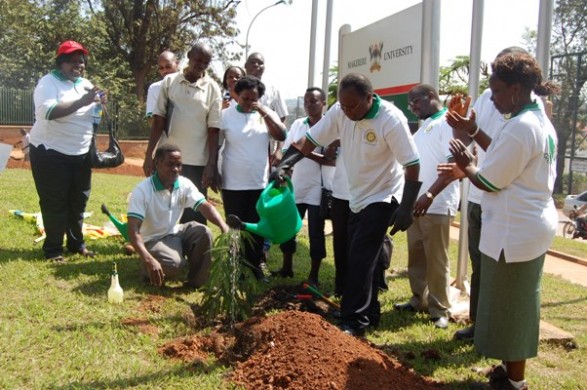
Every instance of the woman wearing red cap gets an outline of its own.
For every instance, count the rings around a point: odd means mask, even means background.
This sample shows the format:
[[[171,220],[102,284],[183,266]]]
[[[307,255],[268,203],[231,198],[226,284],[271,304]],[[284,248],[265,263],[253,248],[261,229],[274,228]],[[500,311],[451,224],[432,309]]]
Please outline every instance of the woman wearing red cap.
[[[91,185],[91,168],[88,154],[93,132],[91,112],[100,91],[82,76],[87,62],[88,51],[79,43],[74,41],[66,41],[60,45],[57,51],[56,68],[40,79],[34,92],[35,114],[36,119],[30,134],[30,159],[33,176],[39,198],[46,236],[43,247],[45,258],[54,261],[63,262],[63,237],[66,236],[66,247],[69,252],[91,257],[95,254],[86,249],[82,232],[83,216],[90,193]]]

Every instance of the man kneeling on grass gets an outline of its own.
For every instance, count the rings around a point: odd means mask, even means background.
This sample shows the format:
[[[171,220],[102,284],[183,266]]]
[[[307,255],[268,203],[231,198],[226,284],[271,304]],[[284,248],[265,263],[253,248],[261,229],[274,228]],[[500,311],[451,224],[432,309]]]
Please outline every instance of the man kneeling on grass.
[[[140,269],[142,276],[153,285],[162,287],[165,278],[179,276],[187,265],[187,281],[183,284],[187,288],[200,288],[208,279],[211,263],[210,250],[212,243],[212,233],[207,226],[194,221],[183,224],[178,224],[185,207],[202,213],[207,220],[218,226],[223,233],[228,232],[229,228],[213,205],[207,201],[190,180],[180,175],[182,168],[181,150],[175,145],[166,144],[161,146],[156,150],[154,159],[155,173],[138,184],[131,194],[128,211],[128,230],[131,243],[141,259]]]

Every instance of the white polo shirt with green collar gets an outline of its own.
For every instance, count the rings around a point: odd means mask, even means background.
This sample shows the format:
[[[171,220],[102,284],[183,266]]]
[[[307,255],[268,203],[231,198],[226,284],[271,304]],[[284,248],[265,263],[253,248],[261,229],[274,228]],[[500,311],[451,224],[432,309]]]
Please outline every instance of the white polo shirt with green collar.
[[[420,196],[426,193],[438,177],[437,165],[442,163],[446,163],[452,156],[449,149],[449,142],[453,137],[453,131],[446,121],[447,108],[444,108],[428,118],[424,120],[418,130],[414,135],[414,140],[421,156],[420,161],[419,181],[423,182],[418,194]],[[427,211],[428,214],[445,215],[455,216],[457,210],[460,196],[459,193],[460,186],[459,181],[453,181],[444,188],[440,193],[435,196],[433,201]]]
[[[486,153],[486,158],[480,167],[477,178],[493,191],[483,193],[481,201],[483,227],[481,231],[480,248],[481,252],[497,261],[503,249],[506,262],[520,262],[532,260],[545,253],[550,246],[558,223],[558,215],[551,195],[553,190],[556,176],[556,162],[557,136],[554,128],[538,104],[534,103],[527,106],[517,115],[506,122],[503,128],[492,141]]]
[[[179,230],[178,223],[185,208],[191,208],[196,211],[200,205],[206,201],[204,197],[190,180],[182,176],[176,180],[171,192],[165,188],[156,173],[138,184],[133,191],[130,198],[127,216],[140,219],[142,223],[140,230],[144,242],[158,240],[170,234],[176,234]]]
[[[31,128],[30,137],[31,144],[37,147],[42,144],[47,149],[51,149],[66,155],[81,155],[88,152],[93,134],[92,120],[91,113],[95,103],[80,108],[73,113],[60,118],[50,120],[49,117],[54,108],[60,103],[77,101],[93,87],[92,83],[81,77],[74,82],[66,78],[57,70],[53,70],[39,80],[34,92],[35,116],[35,122]]]
[[[364,118],[358,121],[352,121],[343,112],[339,103],[335,104],[317,124],[312,127],[306,135],[309,141],[318,146],[326,146],[339,137],[344,154],[344,165],[348,179],[350,195],[349,203],[352,211],[357,213],[370,204],[378,202],[391,202],[392,197],[396,198],[400,203],[404,184],[404,167],[419,164],[419,156],[404,114],[391,103],[383,100],[375,93],[372,106]]]

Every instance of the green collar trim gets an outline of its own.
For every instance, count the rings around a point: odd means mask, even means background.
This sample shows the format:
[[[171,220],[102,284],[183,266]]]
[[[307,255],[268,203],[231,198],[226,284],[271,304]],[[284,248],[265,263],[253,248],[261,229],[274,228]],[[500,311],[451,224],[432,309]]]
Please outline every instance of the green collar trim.
[[[447,108],[443,108],[443,109],[430,116],[430,118],[434,120],[439,118],[443,116],[448,111]]]
[[[373,102],[371,107],[364,117],[361,119],[374,119],[376,116],[378,112],[381,105],[381,99],[377,94],[373,94]]]
[[[61,81],[67,82],[65,81],[72,81],[63,76],[63,75],[59,70],[55,69],[53,69],[50,73],[56,78]],[[73,82],[74,86],[75,86],[79,85],[82,81],[83,77],[79,77]]]
[[[305,125],[306,123],[309,127],[310,123],[309,120],[309,116],[305,118],[304,123]]]
[[[253,114],[257,112],[258,111],[244,112],[241,106],[239,105],[241,104],[237,104],[236,106],[236,110],[241,113],[246,114]]]
[[[154,173],[151,177],[153,185],[156,191],[159,191],[166,190],[165,186],[164,186],[159,177],[157,173]],[[179,180],[174,181],[173,189],[175,190],[179,188]]]
[[[514,115],[512,115],[510,119],[519,115],[526,111],[538,110],[540,109],[536,101],[533,101],[533,102],[522,107],[522,108],[519,112]]]

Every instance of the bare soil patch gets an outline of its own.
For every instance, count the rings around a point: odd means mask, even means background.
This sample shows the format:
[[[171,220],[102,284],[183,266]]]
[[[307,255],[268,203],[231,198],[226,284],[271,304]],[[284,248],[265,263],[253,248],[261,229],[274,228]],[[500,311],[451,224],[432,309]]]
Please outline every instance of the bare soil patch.
[[[385,389],[427,389],[432,387],[441,388],[438,383],[422,378],[393,358],[363,339],[352,337],[342,332],[323,317],[331,310],[321,302],[315,301],[313,306],[304,300],[296,302],[291,290],[278,287],[271,290],[260,298],[254,310],[254,316],[230,329],[218,325],[208,336],[197,335],[170,341],[159,349],[160,353],[170,358],[180,359],[192,363],[204,362],[213,356],[222,363],[234,368],[229,378],[233,382],[247,389],[315,389],[319,390],[354,389],[376,390]],[[275,309],[285,310],[273,316],[266,316],[262,314]],[[321,314],[305,311],[309,307]]]

